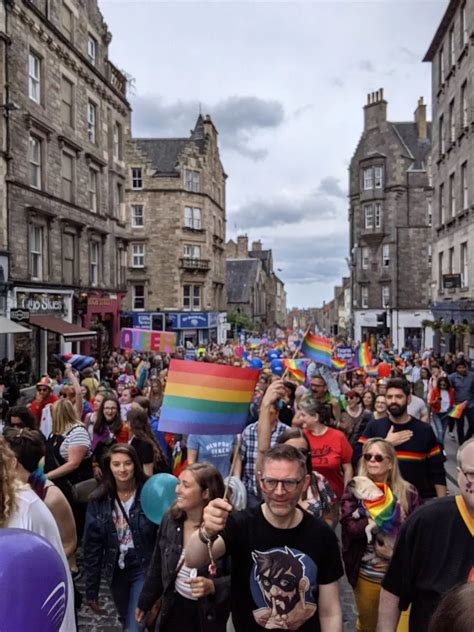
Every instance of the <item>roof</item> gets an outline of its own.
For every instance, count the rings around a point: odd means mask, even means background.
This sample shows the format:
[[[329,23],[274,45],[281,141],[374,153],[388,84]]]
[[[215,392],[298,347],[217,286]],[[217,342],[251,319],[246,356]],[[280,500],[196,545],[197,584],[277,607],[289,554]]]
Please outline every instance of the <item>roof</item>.
[[[3,316],[0,316],[0,333],[3,334],[29,333],[31,330],[23,326],[18,324],[11,320]]]
[[[146,157],[151,163],[156,170],[155,175],[179,176],[179,172],[175,169],[178,163],[178,159],[181,152],[190,141],[190,139],[184,138],[169,138],[153,139],[140,138],[131,140]]]
[[[449,27],[458,7],[460,4],[461,0],[451,0],[442,18],[437,30],[429,47],[423,59],[424,62],[431,62],[433,59],[443,39],[445,34]]]
[[[79,325],[70,323],[60,318],[46,314],[34,314],[36,315],[31,315],[29,320],[30,324],[61,335],[66,342],[73,342],[92,339],[97,336],[97,332],[95,331],[88,330]]]
[[[404,144],[414,160],[414,163],[411,168],[422,170],[426,169],[426,165],[431,147],[431,123],[427,122],[427,139],[421,141],[418,137],[418,132],[416,122],[394,122],[392,125],[396,133]]]
[[[260,266],[259,260],[255,259],[226,259],[226,279],[227,297],[228,303],[250,303],[252,289],[256,283]]]
[[[264,250],[253,250],[249,251],[249,257],[256,259],[260,259],[264,267],[266,273],[269,274],[272,272],[271,267],[272,252],[271,249],[266,249]]]

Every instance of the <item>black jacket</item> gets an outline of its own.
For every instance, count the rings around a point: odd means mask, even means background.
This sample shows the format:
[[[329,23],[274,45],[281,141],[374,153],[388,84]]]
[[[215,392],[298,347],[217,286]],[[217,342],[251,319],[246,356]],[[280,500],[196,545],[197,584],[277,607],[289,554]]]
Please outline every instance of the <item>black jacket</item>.
[[[145,612],[149,611],[157,599],[161,597],[161,608],[156,629],[160,629],[173,607],[176,596],[175,586],[176,572],[183,548],[183,528],[184,520],[174,520],[168,512],[165,516],[160,526],[153,556],[138,603],[138,608]],[[230,561],[225,557],[217,561],[217,576],[213,578],[216,593],[197,601],[202,632],[225,632],[227,620],[230,612]],[[198,569],[198,576],[209,577],[207,566]]]
[[[108,496],[102,499],[89,501],[87,510],[83,549],[87,599],[97,599],[102,571],[107,582],[111,583],[118,559],[119,553],[119,544],[116,530],[112,518],[113,500]],[[136,555],[144,573],[148,567],[151,559],[156,538],[157,526],[147,519],[143,511],[140,501],[141,487],[136,492],[135,500],[130,510],[129,519]]]

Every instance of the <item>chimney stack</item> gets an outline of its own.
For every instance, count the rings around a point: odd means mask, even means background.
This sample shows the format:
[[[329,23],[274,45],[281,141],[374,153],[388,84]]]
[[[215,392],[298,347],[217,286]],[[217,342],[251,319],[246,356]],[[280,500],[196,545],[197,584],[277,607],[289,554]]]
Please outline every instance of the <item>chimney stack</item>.
[[[262,244],[261,240],[257,240],[257,241],[252,242],[252,251],[262,251]]]
[[[364,129],[367,130],[373,129],[378,127],[387,120],[387,101],[384,99],[383,88],[367,95],[367,103],[364,107]]]
[[[237,258],[240,259],[245,259],[249,257],[248,250],[248,237],[245,233],[245,235],[239,235],[237,238]]]
[[[423,97],[420,97],[414,115],[415,122],[417,127],[417,134],[419,140],[427,140],[427,131],[426,108],[426,103],[425,105]]]

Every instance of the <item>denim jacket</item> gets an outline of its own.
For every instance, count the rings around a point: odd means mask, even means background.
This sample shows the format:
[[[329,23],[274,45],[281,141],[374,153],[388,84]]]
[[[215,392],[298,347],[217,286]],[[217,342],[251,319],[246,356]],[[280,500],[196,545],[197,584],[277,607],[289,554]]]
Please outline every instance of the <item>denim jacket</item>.
[[[119,553],[119,544],[116,530],[112,518],[114,500],[107,496],[100,499],[90,501],[87,509],[83,551],[84,555],[84,566],[86,585],[86,599],[97,599],[99,593],[100,581],[102,571],[106,580],[110,585],[118,561]],[[130,510],[129,521],[136,555],[143,572],[147,571],[153,552],[157,530],[157,526],[147,519],[143,511],[140,501],[141,487],[136,492],[135,500]]]

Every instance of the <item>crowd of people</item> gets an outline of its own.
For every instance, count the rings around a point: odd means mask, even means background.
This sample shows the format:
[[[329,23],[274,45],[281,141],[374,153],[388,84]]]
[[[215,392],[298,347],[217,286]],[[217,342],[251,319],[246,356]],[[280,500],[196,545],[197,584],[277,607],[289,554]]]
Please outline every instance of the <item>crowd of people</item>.
[[[383,378],[363,369],[335,373],[314,364],[309,366],[304,384],[287,374],[272,374],[267,345],[244,347],[233,343],[198,348],[194,361],[246,366],[259,357],[262,367],[241,435],[175,435],[161,431],[159,421],[171,356],[114,351],[101,365],[95,362],[80,372],[67,363],[38,378],[32,401],[22,401],[20,392],[2,400],[0,451],[0,527],[18,527],[42,534],[59,551],[68,573],[70,598],[61,631],[74,632],[80,604],[101,615],[101,579],[107,581],[123,631],[154,630],[161,632],[225,632],[230,616],[236,632],[269,629],[335,632],[344,630],[338,582],[345,574],[354,591],[358,632],[443,632],[448,611],[453,631],[473,632],[474,609],[465,606],[473,595],[474,565],[474,375],[464,357],[384,353],[383,360],[390,367]],[[141,500],[144,483],[157,473],[173,473],[177,478],[176,499],[158,526],[144,511]],[[454,426],[458,441],[457,466],[459,495],[447,496],[444,443],[447,431],[454,439]],[[458,404],[464,405],[460,420],[454,420],[448,413]],[[294,355],[288,345],[280,344],[282,358]],[[85,596],[75,586],[81,574],[85,579]]]

